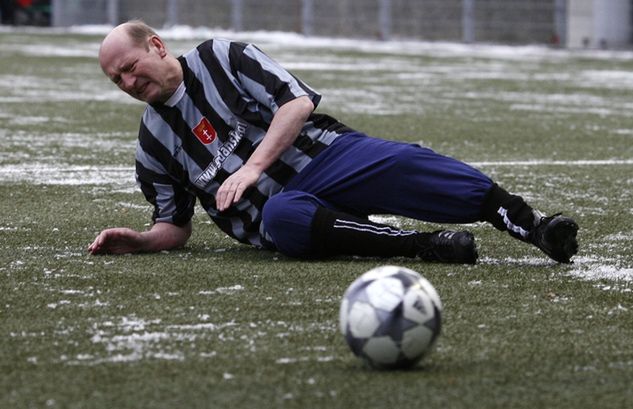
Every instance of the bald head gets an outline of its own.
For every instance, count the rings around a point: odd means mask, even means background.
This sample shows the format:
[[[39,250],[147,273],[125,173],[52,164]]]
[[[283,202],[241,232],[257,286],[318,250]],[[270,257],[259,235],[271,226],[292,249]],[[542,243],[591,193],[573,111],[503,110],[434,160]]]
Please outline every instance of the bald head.
[[[99,51],[99,62],[104,73],[121,89],[133,97],[146,102],[165,102],[182,81],[182,70],[178,61],[168,53],[162,40],[151,27],[138,20],[134,20],[122,24],[116,27],[104,38]]]
[[[103,61],[109,54],[119,52],[121,48],[137,47],[149,50],[148,40],[153,36],[158,36],[154,30],[142,21],[138,20],[132,20],[117,26],[106,36],[102,42],[99,52],[99,60],[102,68],[105,72]]]

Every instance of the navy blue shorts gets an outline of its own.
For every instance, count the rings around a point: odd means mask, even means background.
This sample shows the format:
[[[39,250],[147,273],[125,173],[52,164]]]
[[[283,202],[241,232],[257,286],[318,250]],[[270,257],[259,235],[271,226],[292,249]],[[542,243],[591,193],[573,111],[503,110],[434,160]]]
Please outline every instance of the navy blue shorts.
[[[269,199],[263,208],[263,222],[267,240],[271,240],[276,249],[285,254],[296,257],[312,255],[311,234],[311,224],[314,213],[319,205],[361,216],[385,214],[402,216],[424,221],[440,223],[468,223],[480,220],[483,201],[493,183],[490,178],[471,166],[418,145],[373,138],[360,133],[350,133],[339,137],[303,170],[293,178],[283,191]]]

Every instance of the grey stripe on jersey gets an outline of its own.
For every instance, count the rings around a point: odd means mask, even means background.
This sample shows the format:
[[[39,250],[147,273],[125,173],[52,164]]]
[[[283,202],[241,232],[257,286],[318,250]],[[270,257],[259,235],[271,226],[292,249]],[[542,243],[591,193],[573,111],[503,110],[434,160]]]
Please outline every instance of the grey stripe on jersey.
[[[209,103],[217,114],[231,127],[235,127],[237,124],[233,122],[236,119],[222,97],[217,87],[213,86],[214,82],[208,70],[201,59],[197,49],[194,49],[183,56],[191,70],[199,81],[204,84],[204,95]]]

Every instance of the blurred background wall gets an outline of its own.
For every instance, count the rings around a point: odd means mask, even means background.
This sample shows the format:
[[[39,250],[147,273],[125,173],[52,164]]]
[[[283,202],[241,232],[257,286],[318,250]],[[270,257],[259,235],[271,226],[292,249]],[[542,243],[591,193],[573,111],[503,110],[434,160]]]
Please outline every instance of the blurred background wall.
[[[133,18],[141,18],[154,27],[166,27],[176,25],[200,26],[245,31],[266,30],[296,32],[311,36],[392,39],[415,39],[435,41],[485,42],[516,44],[547,44],[575,48],[629,48],[633,45],[632,30],[633,0],[151,0],[0,0],[3,24],[22,24],[64,26],[95,24],[117,24]],[[7,17],[12,8],[15,16],[11,19]]]

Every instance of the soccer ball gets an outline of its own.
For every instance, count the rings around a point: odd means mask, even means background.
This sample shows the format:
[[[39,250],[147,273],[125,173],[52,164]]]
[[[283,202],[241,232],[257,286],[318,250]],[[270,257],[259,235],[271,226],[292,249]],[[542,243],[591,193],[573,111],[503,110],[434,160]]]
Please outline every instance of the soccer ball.
[[[371,367],[381,369],[400,369],[409,368],[418,363],[425,354],[429,352],[440,332],[442,305],[438,294],[429,281],[411,269],[395,266],[381,266],[368,271],[354,281],[345,292],[340,308],[340,329],[353,353],[365,361]]]

